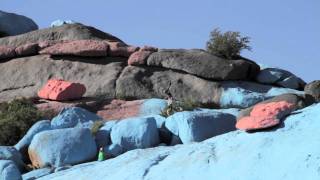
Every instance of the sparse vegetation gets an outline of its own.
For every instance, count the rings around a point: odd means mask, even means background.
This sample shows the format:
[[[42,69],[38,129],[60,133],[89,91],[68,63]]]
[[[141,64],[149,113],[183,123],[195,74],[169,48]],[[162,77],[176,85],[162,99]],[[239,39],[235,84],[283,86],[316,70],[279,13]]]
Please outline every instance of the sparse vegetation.
[[[98,121],[95,121],[91,129],[91,132],[93,136],[95,136],[99,130],[104,124],[105,123],[101,120],[96,120]]]
[[[210,53],[223,58],[231,60],[231,59],[235,59],[239,57],[242,50],[246,49],[251,51],[252,48],[249,45],[250,41],[250,37],[247,36],[243,37],[241,36],[240,32],[226,31],[228,32],[223,33],[217,28],[210,33],[210,38],[208,42],[207,43],[207,51]]]
[[[0,145],[13,145],[17,143],[26,133],[31,126],[36,122],[42,119],[47,119],[52,117],[53,113],[49,111],[47,112],[42,112],[37,109],[33,104],[31,100],[23,98],[24,99],[16,99],[10,102],[0,103]]]
[[[200,106],[196,103],[190,100],[186,100],[184,101],[174,101],[171,106],[168,106],[163,109],[160,114],[161,116],[166,117],[170,116],[177,112],[186,111],[191,111]]]

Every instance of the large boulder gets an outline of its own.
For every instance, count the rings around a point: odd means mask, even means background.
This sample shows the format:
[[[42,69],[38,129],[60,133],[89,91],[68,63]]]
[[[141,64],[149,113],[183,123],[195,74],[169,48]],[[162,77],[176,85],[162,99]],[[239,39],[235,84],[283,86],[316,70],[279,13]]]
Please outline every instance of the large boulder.
[[[263,180],[278,179],[285,180],[306,179],[311,180],[320,179],[320,175],[318,172],[320,162],[319,155],[320,139],[316,132],[320,129],[320,103],[300,110],[296,113],[289,116],[284,122],[283,128],[273,131],[254,133],[248,133],[240,131],[236,131],[215,137],[202,142],[170,147],[160,147],[148,149],[141,149],[130,151],[116,158],[107,161],[78,165],[67,171],[63,171],[40,178],[39,180],[72,179],[88,179],[92,180],[109,179],[130,179],[177,180],[211,179],[246,180]]]
[[[110,104],[105,105],[96,113],[100,116],[105,120],[119,120],[132,117],[144,116],[151,115],[160,114],[163,109],[167,106],[167,104],[166,100],[153,98],[152,99],[138,100],[131,101],[119,100],[112,100]]]
[[[22,177],[20,172],[16,165],[15,165],[13,161],[9,160],[0,160],[0,179],[3,180],[22,180]]]
[[[282,94],[284,95],[277,96],[273,98],[259,103],[249,108],[242,110],[239,115],[236,126],[239,129],[250,131],[250,130],[254,130],[263,129],[275,126],[279,124],[283,118],[295,110],[300,109],[308,105],[305,101],[305,97],[293,94]]]
[[[256,78],[256,81],[260,83],[267,84],[273,84],[281,86],[286,88],[297,89],[303,89],[306,83],[300,78],[296,76],[290,72],[279,68],[265,68],[260,71]]]
[[[305,93],[310,95],[314,98],[316,102],[320,102],[320,81],[318,80],[314,81],[313,81],[309,83],[305,86],[305,90],[304,88]]]
[[[61,111],[58,115],[51,120],[51,127],[54,129],[66,128],[79,127],[87,127],[87,124],[91,124],[96,121],[101,120],[102,118],[93,113],[79,107],[72,107],[70,108],[66,108]]]
[[[46,55],[36,55],[38,56],[33,56],[14,59],[7,62],[0,63],[0,70],[1,74],[0,79],[0,101],[7,101],[19,97],[37,97],[37,91],[45,85],[49,79],[55,78],[73,82],[80,82],[88,88],[84,96],[87,97],[111,98],[111,99],[115,98],[115,90],[116,80],[126,63],[127,59],[123,58],[108,57],[98,58],[92,58],[88,57],[84,58],[78,57],[50,57]]]
[[[150,117],[145,118],[141,117],[142,118],[131,118],[120,121],[113,126],[111,132],[111,138],[112,144],[118,145],[124,149],[124,151],[133,150],[133,149],[142,148],[147,148],[155,146],[159,144],[159,136],[156,121],[154,118]]]
[[[259,70],[259,66],[253,62],[244,60],[228,60],[217,57],[208,53],[203,50],[197,50],[195,49],[191,50],[187,50],[180,49],[176,50],[161,50],[157,52],[150,55],[146,63],[150,66],[154,66],[163,67],[171,69],[180,70],[197,76],[209,79],[218,80],[241,80],[250,79],[256,76]]]
[[[219,101],[220,91],[219,86],[221,85],[217,82],[213,82],[202,79],[192,75],[175,72],[161,68],[147,67],[127,66],[122,72],[121,76],[117,79],[116,92],[116,96],[121,97],[127,99],[139,99],[156,98],[154,97],[165,99],[170,93],[176,100],[183,101],[191,101],[196,103],[207,104],[217,106]]]
[[[137,51],[130,55],[129,59],[128,60],[128,65],[146,65],[147,63],[147,61],[148,57],[154,52],[148,51]]]
[[[107,42],[109,46],[108,52],[108,56],[115,57],[130,57],[130,55],[139,50],[139,48],[134,46],[129,46],[121,42],[118,42],[111,41]]]
[[[60,129],[48,131],[44,131],[36,135],[33,139],[29,147],[28,152],[33,166],[42,168],[48,166],[56,167],[60,167],[66,165],[72,165],[81,163],[92,160],[94,159],[97,153],[97,149],[96,144],[92,135],[89,129],[85,128],[69,128],[65,129]]]
[[[38,92],[38,95],[40,98],[53,100],[60,101],[73,100],[77,99],[81,99],[83,95],[86,91],[86,87],[82,84],[80,83],[70,82],[60,79],[50,79],[45,85],[45,86],[41,88]]]
[[[22,171],[24,170],[24,166],[25,166],[24,162],[22,161],[22,157],[20,153],[16,148],[8,146],[0,146],[0,160],[10,160]]]
[[[91,40],[72,40],[74,41],[63,42],[57,43],[51,46],[47,47],[43,49],[39,52],[41,54],[60,55],[68,55],[79,56],[92,57],[107,56],[108,47],[109,47],[107,43],[103,41]]]
[[[92,27],[79,24],[67,24],[62,26],[50,28],[42,29],[24,34],[16,36],[1,38],[0,41],[0,45],[3,45],[15,47],[29,43],[34,43],[51,40],[85,40],[89,39],[96,40],[104,40],[117,41],[122,42],[120,39],[110,34],[101,31]],[[13,23],[8,23],[11,24]]]
[[[14,147],[22,154],[23,160],[27,161],[28,157],[27,150],[28,152],[28,148],[34,136],[38,133],[43,132],[41,131],[51,130],[51,124],[49,120],[44,120],[36,122],[31,128],[30,128],[26,134]]]
[[[27,17],[20,15],[12,13],[4,12],[5,11],[0,11],[0,38],[6,36],[12,36],[25,33],[32,31],[39,29],[38,28],[37,24],[31,19]]]
[[[110,135],[112,128],[117,122],[118,121],[106,121],[101,128],[97,131],[95,135],[95,140],[98,148],[104,147],[111,144],[111,140]]]
[[[180,112],[176,113],[171,116],[169,116],[165,122],[165,126],[175,135],[179,137],[184,144],[195,142],[200,142],[209,138],[229,132],[235,130],[236,118],[232,115],[226,113],[216,112],[190,112],[186,111],[184,112]]]

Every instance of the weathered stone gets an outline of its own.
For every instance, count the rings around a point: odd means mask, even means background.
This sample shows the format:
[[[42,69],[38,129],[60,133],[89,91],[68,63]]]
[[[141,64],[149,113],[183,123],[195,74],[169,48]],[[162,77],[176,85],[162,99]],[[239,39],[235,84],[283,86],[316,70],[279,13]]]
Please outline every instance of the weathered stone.
[[[74,82],[80,82],[88,88],[84,96],[87,97],[98,97],[101,99],[106,98],[115,99],[115,84],[116,80],[126,63],[126,59],[124,58],[107,57],[101,58],[93,58],[85,57],[87,58],[75,57],[50,57],[46,55],[36,55],[38,56],[33,56],[14,59],[7,62],[0,63],[0,70],[1,74],[0,79],[0,101],[4,101],[11,100],[18,97],[37,97],[37,91],[44,86],[48,80],[54,78]]]
[[[0,31],[9,36],[12,36],[29,32],[29,31],[33,31],[38,29],[38,27],[36,23],[31,19],[27,17],[13,13],[3,12],[5,11],[0,11]]]
[[[145,65],[147,62],[148,57],[154,52],[148,51],[138,51],[131,54],[131,55],[128,60],[128,64],[131,65]]]
[[[24,171],[24,167],[25,165],[22,159],[21,153],[14,147],[8,146],[0,146],[0,161],[3,160],[9,160],[11,161],[18,167],[20,171]]]
[[[210,54],[202,50],[192,49],[194,50],[186,50],[180,49],[178,50],[162,50],[158,52],[152,53],[147,60],[147,65],[152,66],[164,67],[166,68],[179,70],[201,77],[209,79],[218,80],[241,80],[250,79],[258,74],[259,66],[253,62],[245,60],[228,60],[217,57]],[[252,69],[257,69],[257,71],[253,72]]]
[[[130,46],[129,46],[121,42],[114,42],[106,41],[108,44],[109,45],[108,56],[115,57],[131,57],[129,56],[140,49],[138,47]]]
[[[127,66],[123,71],[117,81],[116,92],[118,97],[129,99],[144,99],[157,97],[163,99],[167,97],[169,93],[177,100],[184,101],[191,101],[197,103],[216,105],[218,105],[220,94],[219,83],[207,81],[189,74],[185,74],[174,72],[170,70],[165,70],[161,68],[156,68],[148,67],[148,68],[132,66]]]
[[[50,28],[42,29],[24,34],[18,35],[19,36],[14,36],[2,38],[0,40],[0,45],[3,45],[15,47],[29,43],[34,43],[51,40],[55,41],[58,40],[85,40],[89,39],[94,40],[107,40],[123,42],[121,40],[114,36],[110,34],[101,31],[92,27],[79,24],[68,24],[62,26]]]
[[[314,81],[313,81],[305,86],[305,90],[304,88],[305,93],[310,95],[314,98],[316,102],[320,102],[320,81],[318,80]]]
[[[3,59],[7,59],[12,58],[16,56],[15,49],[11,47],[4,46],[0,46],[0,60]]]
[[[19,170],[13,162],[14,161],[8,160],[0,160],[0,176],[1,180],[22,180],[21,174]]]
[[[60,79],[49,79],[45,86],[40,89],[40,91],[38,91],[38,95],[40,98],[53,100],[60,101],[72,100],[76,99],[80,99],[86,91],[86,87],[83,84],[65,81]]]
[[[91,40],[76,40],[72,41],[64,42],[57,43],[51,46],[45,48],[39,52],[40,54],[61,55],[70,55],[79,56],[92,57],[107,56],[108,46],[108,44],[103,41]]]
[[[38,52],[39,48],[38,43],[27,43],[29,44],[21,45],[15,48],[15,52],[17,56],[28,56],[38,54]]]

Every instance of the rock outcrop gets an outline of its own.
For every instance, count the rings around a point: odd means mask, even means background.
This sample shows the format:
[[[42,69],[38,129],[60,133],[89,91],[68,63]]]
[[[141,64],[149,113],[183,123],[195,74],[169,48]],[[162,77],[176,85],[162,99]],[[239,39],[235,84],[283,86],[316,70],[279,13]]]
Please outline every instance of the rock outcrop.
[[[21,174],[19,170],[16,165],[15,165],[13,161],[9,160],[0,160],[0,174],[1,180],[22,180]]]
[[[21,34],[36,30],[38,29],[38,27],[36,23],[31,19],[27,17],[20,15],[12,13],[4,12],[5,11],[0,11],[0,38],[3,37],[8,36],[12,36]]]
[[[157,52],[150,55],[147,61],[147,65],[152,66],[163,67],[171,69],[180,70],[203,78],[215,80],[243,80],[250,79],[256,76],[259,71],[260,67],[253,62],[244,60],[228,60],[217,57],[208,53],[203,50],[185,50],[182,49],[178,50],[161,50]]]
[[[117,158],[101,162],[96,162],[78,165],[68,170],[58,172],[41,178],[38,180],[75,179],[90,179],[94,180],[107,179],[135,179],[170,180],[212,179],[212,177],[219,179],[237,179],[241,180],[256,179],[267,180],[280,178],[284,180],[301,179],[320,179],[318,169],[320,162],[319,158],[320,154],[318,148],[320,145],[319,137],[315,133],[320,127],[320,121],[318,120],[320,116],[320,103],[298,111],[285,119],[283,127],[275,131],[248,133],[241,131],[236,131],[212,138],[200,143],[196,143],[169,147],[160,147],[148,149],[142,149],[130,151]],[[232,167],[232,173],[226,173],[226,167]],[[244,156],[238,156],[245,152]]]

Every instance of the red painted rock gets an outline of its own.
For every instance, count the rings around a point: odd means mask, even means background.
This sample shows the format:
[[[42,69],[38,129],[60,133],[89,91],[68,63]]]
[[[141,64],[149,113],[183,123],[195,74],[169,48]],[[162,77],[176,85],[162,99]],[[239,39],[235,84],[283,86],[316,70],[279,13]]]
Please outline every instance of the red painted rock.
[[[113,100],[110,104],[106,105],[100,110],[97,113],[97,115],[101,117],[105,120],[118,120],[128,118],[130,117],[134,117],[138,115],[140,110],[140,106],[143,104],[143,100],[129,101],[117,100]]]
[[[27,43],[29,44],[22,45],[15,48],[15,52],[17,56],[25,56],[34,55],[38,53],[38,49],[39,49],[38,43]]]
[[[108,49],[108,45],[107,43],[103,41],[93,40],[73,40],[75,41],[62,42],[54,44],[50,46],[50,43],[55,43],[53,42],[43,42],[40,47],[45,47],[47,48],[45,48],[39,52],[40,54],[61,55],[70,55],[79,56],[94,57],[107,56]]]
[[[38,96],[41,98],[46,99],[61,101],[69,100],[80,99],[86,91],[86,90],[85,86],[79,83],[75,83],[57,79],[50,79],[52,80],[48,80],[47,84],[38,92]]]
[[[146,51],[157,52],[158,50],[158,48],[150,46],[144,46],[139,50],[142,51]]]
[[[35,106],[41,111],[51,111],[55,114],[58,114],[61,110],[65,108],[76,107],[80,107],[88,110],[93,112],[97,110],[99,106],[99,103],[97,99],[83,98],[79,100],[68,101],[60,102],[56,101],[44,100],[40,100],[36,102],[35,101]]]
[[[12,58],[16,56],[15,52],[15,48],[10,47],[6,46],[0,46],[0,59],[7,59]]]
[[[135,52],[139,50],[139,47],[129,46],[123,43],[119,42],[109,42],[107,41],[109,48],[108,55],[112,57],[128,57]]]
[[[236,127],[239,129],[248,131],[249,130],[265,129],[266,128],[272,127],[279,124],[281,119],[282,118],[287,115],[294,110],[295,106],[294,104],[286,102],[287,101],[278,101],[280,102],[275,102],[263,103],[255,105],[251,111],[249,116],[242,117],[241,119],[237,121]]]
[[[128,64],[131,65],[145,65],[147,62],[147,58],[154,52],[148,51],[139,51],[132,53],[128,60]]]

